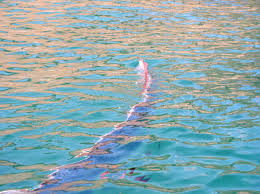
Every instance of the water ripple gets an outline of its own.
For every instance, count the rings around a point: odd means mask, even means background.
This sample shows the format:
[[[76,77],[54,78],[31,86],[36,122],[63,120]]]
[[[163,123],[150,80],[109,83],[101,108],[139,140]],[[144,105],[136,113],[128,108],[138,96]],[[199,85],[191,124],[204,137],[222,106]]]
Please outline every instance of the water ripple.
[[[93,180],[72,180],[58,189],[74,193],[87,190],[96,192],[125,193],[145,192],[150,193],[173,193],[177,192],[194,193],[254,193],[259,192],[259,123],[259,28],[259,7],[256,1],[171,1],[90,1],[38,1],[0,1],[0,35],[0,55],[1,59],[0,70],[0,190],[31,188],[35,187],[44,181],[54,168],[81,160],[74,157],[93,147],[99,138],[113,130],[113,128],[124,121],[130,108],[142,99],[140,93],[142,86],[134,69],[139,58],[144,58],[149,65],[154,84],[153,93],[156,97],[152,103],[150,112],[139,121],[132,122],[132,130],[141,125],[142,130],[131,136],[122,134],[118,141],[117,153],[126,153],[123,159],[112,164],[105,162],[99,166],[86,166],[91,169],[106,169]]]

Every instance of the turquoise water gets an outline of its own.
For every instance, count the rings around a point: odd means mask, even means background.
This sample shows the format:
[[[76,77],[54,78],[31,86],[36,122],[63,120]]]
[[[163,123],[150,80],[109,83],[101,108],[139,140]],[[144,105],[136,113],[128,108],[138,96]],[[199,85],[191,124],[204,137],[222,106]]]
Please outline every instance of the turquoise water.
[[[87,182],[79,182],[64,189],[69,193],[85,193],[89,191],[96,193],[176,193],[260,193],[260,158],[259,107],[260,103],[259,68],[259,33],[260,9],[259,2],[255,0],[219,1],[210,0],[172,1],[102,1],[80,0],[74,1],[6,0],[0,2],[0,186],[0,190],[34,188],[44,181],[55,167],[79,161],[83,158],[74,158],[84,149],[91,148],[101,136],[113,130],[115,125],[124,121],[130,108],[142,101],[140,77],[134,72],[140,58],[144,58],[153,77],[153,92],[156,96],[148,114],[142,118],[145,125],[123,145],[140,143],[139,147],[134,147],[117,162],[103,167],[109,172],[108,178],[104,179],[97,175],[97,179]]]

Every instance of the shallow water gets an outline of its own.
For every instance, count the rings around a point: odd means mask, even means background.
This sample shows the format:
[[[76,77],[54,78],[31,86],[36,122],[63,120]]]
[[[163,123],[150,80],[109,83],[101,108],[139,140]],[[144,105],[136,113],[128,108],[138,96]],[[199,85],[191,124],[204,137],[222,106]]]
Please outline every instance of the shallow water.
[[[78,161],[83,158],[74,158],[82,150],[93,146],[101,136],[113,130],[115,125],[124,121],[130,108],[142,100],[140,93],[143,84],[138,83],[139,78],[135,71],[139,58],[144,58],[153,77],[153,91],[156,96],[150,111],[143,119],[146,124],[141,130],[135,134],[141,145],[124,156],[124,162],[118,161],[114,168],[126,173],[122,179],[109,167],[110,178],[98,179],[87,184],[67,188],[68,192],[84,193],[88,190],[94,193],[164,193],[184,192],[189,193],[235,193],[241,191],[248,193],[260,192],[260,162],[259,107],[260,103],[259,90],[259,53],[260,49],[259,40],[259,2],[255,0],[219,1],[154,1],[120,1],[76,1],[6,0],[0,2],[0,145],[0,190],[28,188],[34,188],[47,178],[53,168]],[[138,176],[148,177],[141,181]]]

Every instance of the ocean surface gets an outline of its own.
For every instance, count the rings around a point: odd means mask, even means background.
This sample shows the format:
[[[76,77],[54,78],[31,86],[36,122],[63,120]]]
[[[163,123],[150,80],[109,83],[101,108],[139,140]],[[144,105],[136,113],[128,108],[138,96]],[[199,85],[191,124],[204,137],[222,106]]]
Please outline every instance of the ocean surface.
[[[151,194],[156,193],[219,194],[229,194],[233,193],[254,194],[260,192],[260,56],[260,5],[258,0],[164,0],[103,0],[0,0],[0,191],[12,189],[36,189],[57,167],[77,162],[85,158],[76,156],[84,150],[93,147],[100,137],[114,130],[115,126],[125,121],[129,110],[143,100],[142,91],[142,80],[135,70],[141,57],[147,62],[152,79],[151,93],[155,95],[148,112],[144,113],[137,131],[136,124],[132,123],[131,134],[115,146],[123,150],[121,158],[112,162],[105,157],[102,168],[106,173],[96,174],[95,179],[70,182],[61,189],[52,190],[51,193],[134,193]]]

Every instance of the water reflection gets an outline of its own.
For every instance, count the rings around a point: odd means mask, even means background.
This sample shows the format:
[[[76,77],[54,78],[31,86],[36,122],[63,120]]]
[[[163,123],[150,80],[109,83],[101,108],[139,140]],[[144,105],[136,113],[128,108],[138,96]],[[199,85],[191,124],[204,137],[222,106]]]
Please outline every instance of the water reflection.
[[[130,174],[132,166],[136,168],[133,173],[137,173],[141,181],[151,177],[147,182],[125,179],[103,179],[89,183],[84,181],[85,186],[96,192],[152,192],[175,192],[192,185],[200,193],[221,193],[242,191],[250,193],[259,191],[259,160],[257,156],[259,152],[259,71],[258,67],[259,53],[259,6],[256,0],[218,1],[207,0],[199,1],[89,1],[22,1],[5,0],[0,2],[0,58],[0,171],[1,177],[0,190],[14,189],[34,187],[46,179],[47,169],[79,161],[72,158],[82,150],[93,146],[98,139],[124,120],[127,110],[139,101],[141,85],[136,85],[137,78],[133,70],[139,57],[146,58],[157,78],[159,98],[155,100],[151,114],[145,116],[147,122],[133,124],[147,129],[145,133],[140,135],[138,140],[124,137],[117,138],[122,145],[140,140],[146,142],[123,164],[117,164],[117,169],[121,167]],[[115,169],[111,166],[106,168],[111,172]],[[18,180],[13,177],[23,177]]]

